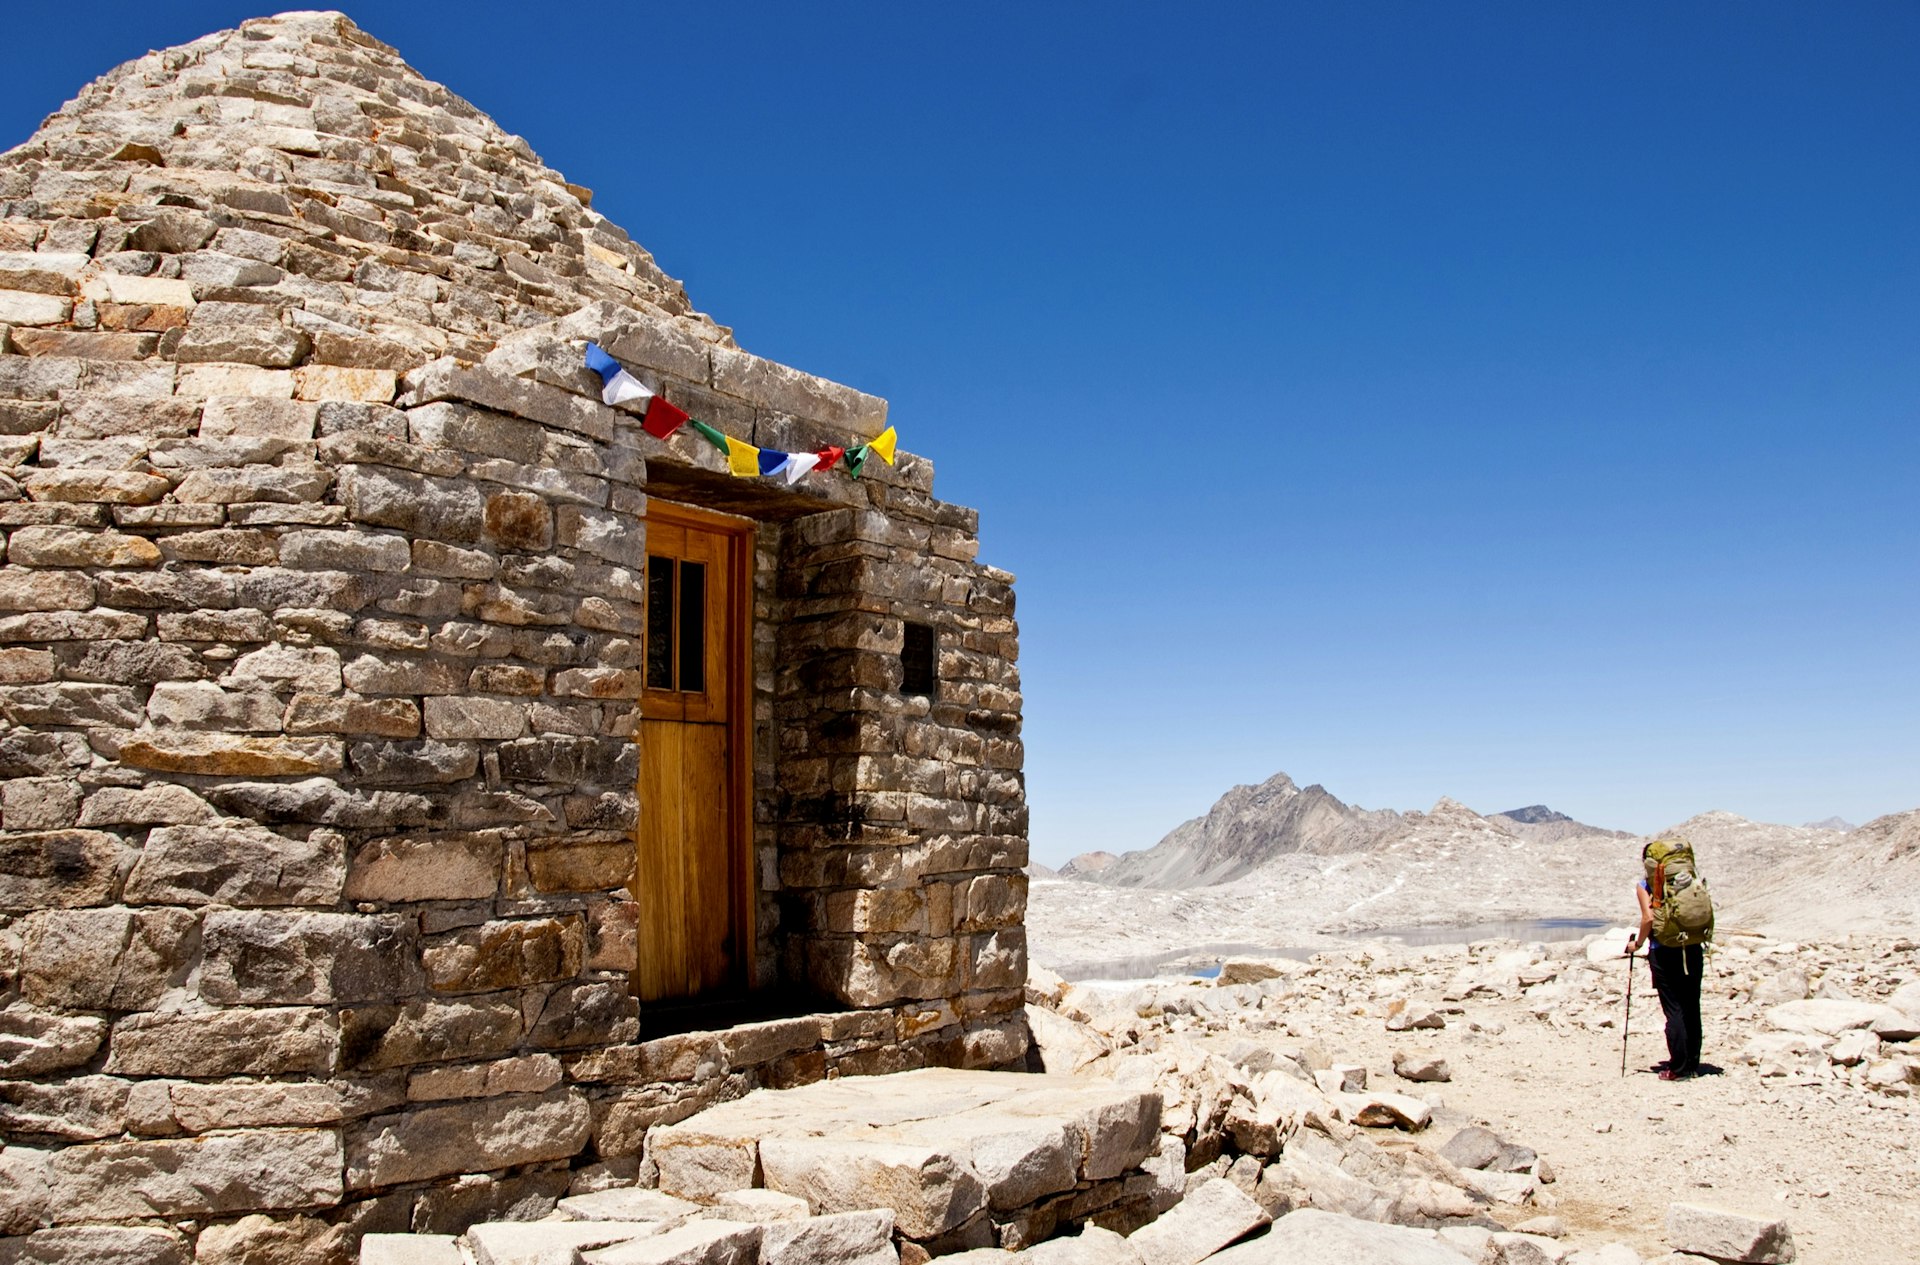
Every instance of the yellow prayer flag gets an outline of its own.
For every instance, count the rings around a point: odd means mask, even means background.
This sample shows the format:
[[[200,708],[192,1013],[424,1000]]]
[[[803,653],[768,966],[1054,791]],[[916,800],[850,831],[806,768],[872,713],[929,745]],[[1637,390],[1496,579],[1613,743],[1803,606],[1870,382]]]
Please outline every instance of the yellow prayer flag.
[[[867,445],[873,453],[878,454],[888,465],[893,465],[897,439],[895,428],[890,425]]]
[[[759,448],[728,435],[727,440],[728,465],[730,474],[739,477],[758,477],[760,473],[759,464]]]

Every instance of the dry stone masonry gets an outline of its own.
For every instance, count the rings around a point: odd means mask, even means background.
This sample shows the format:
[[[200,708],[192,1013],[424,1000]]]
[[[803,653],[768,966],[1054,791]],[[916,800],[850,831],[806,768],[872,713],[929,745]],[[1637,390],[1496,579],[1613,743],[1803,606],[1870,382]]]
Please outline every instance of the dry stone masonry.
[[[476,1221],[544,1215],[562,1197],[633,1177],[647,1131],[756,1088],[925,1066],[1008,1067],[1025,1058],[1025,815],[1012,576],[976,562],[976,514],[933,498],[931,464],[914,456],[786,489],[733,480],[698,436],[656,441],[580,365],[590,339],[719,430],[763,446],[800,449],[869,438],[885,427],[886,402],[752,356],[526,145],[335,13],[269,18],[130,62],[88,87],[0,165],[0,1162],[0,1260],[348,1259],[366,1233],[457,1233]],[[646,512],[651,496],[752,519],[752,982],[764,995],[824,998],[819,1012],[645,1041],[628,978],[636,957],[637,704],[644,674]],[[906,624],[933,629],[939,689],[923,697],[899,689]]]

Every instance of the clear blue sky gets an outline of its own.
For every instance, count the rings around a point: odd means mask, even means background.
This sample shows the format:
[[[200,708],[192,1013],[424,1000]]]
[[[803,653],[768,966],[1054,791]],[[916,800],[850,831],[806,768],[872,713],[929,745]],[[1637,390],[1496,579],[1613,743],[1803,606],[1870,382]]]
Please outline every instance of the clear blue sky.
[[[750,350],[888,396],[905,444],[938,462],[940,494],[983,510],[984,558],[1018,573],[1035,856],[1147,846],[1228,787],[1282,770],[1369,806],[1424,807],[1445,793],[1487,812],[1540,801],[1600,824],[1646,831],[1716,806],[1770,821],[1868,817],[1920,804],[1920,6],[1630,3],[1545,5],[361,5],[350,14],[581,182]],[[13,145],[83,82],[126,58],[230,25],[256,11],[231,3],[25,5],[9,15],[0,145]]]

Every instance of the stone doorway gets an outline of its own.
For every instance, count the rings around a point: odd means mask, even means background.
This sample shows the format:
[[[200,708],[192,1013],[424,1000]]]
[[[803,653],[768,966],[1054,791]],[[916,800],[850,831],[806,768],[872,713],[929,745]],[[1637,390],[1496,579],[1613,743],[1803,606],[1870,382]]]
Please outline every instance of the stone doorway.
[[[747,991],[755,943],[750,801],[752,751],[749,659],[754,525],[748,520],[655,499],[647,508],[645,678],[641,701],[636,871],[631,886],[637,905],[637,954],[631,990],[648,1011],[735,1000]]]

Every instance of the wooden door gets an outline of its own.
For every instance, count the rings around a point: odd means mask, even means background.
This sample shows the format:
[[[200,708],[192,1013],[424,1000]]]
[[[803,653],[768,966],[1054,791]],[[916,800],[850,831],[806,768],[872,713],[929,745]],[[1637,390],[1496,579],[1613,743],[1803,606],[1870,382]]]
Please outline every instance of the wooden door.
[[[751,525],[743,520],[652,500],[647,515],[647,622],[640,732],[638,859],[632,890],[638,904],[637,963],[631,990],[644,1002],[717,997],[743,989],[753,944],[750,846],[748,709]]]

